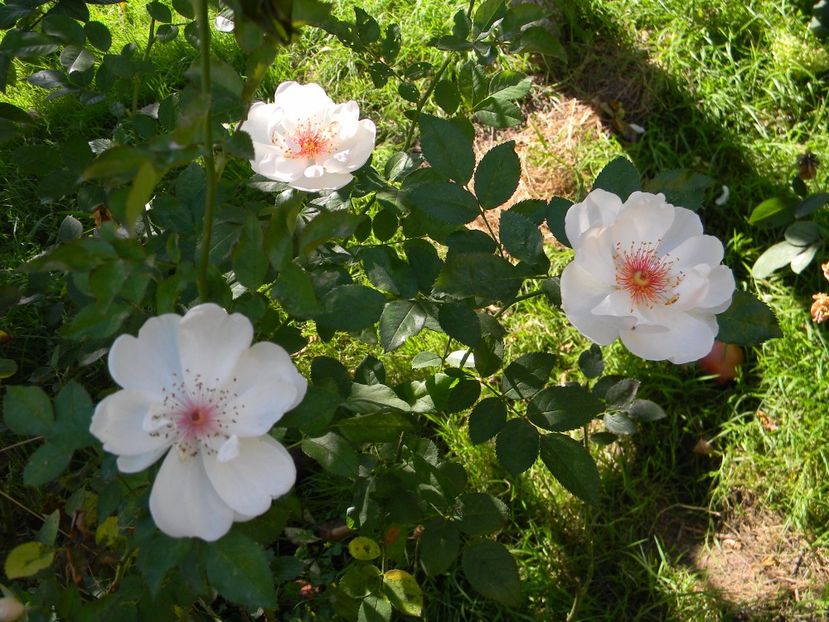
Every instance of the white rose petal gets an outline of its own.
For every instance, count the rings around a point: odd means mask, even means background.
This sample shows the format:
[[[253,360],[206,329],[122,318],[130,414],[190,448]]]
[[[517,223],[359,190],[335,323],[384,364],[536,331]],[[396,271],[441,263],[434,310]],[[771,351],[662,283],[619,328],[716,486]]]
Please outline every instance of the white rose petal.
[[[143,470],[166,454],[150,494],[150,510],[159,528],[172,537],[198,537],[212,542],[226,533],[235,520],[248,520],[267,511],[272,499],[285,494],[293,485],[297,473],[288,451],[267,434],[274,423],[303,400],[308,382],[299,374],[286,351],[276,344],[264,342],[251,345],[253,331],[249,320],[241,314],[230,314],[213,303],[196,306],[183,316],[168,314],[149,319],[136,336],[122,335],[114,342],[109,355],[110,373],[122,389],[106,397],[96,407],[89,430],[103,442],[104,449],[118,456],[117,465],[122,472],[131,473]]]
[[[297,189],[312,192],[336,190],[348,184],[353,178],[352,173],[364,165],[374,149],[376,130],[374,123],[367,119],[359,120],[359,106],[352,101],[336,105],[318,84],[301,85],[295,82],[283,82],[276,90],[273,103],[255,102],[249,110],[247,120],[238,128],[250,134],[254,149],[254,159],[250,161],[254,171],[268,178],[284,182]]]
[[[684,363],[699,359],[711,350],[718,329],[715,315],[729,308],[735,287],[734,277],[730,269],[720,264],[724,253],[722,243],[712,236],[704,235],[699,217],[689,210],[668,204],[662,194],[635,192],[623,203],[616,195],[603,190],[594,190],[582,202],[572,206],[565,219],[565,228],[576,257],[564,270],[561,277],[562,307],[573,325],[594,342],[605,346],[619,337],[629,350],[641,358]]]

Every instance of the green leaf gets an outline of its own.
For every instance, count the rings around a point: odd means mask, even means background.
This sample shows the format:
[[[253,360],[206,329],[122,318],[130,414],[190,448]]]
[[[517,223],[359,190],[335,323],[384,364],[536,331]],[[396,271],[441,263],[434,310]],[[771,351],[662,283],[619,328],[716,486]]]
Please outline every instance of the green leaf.
[[[436,85],[433,96],[435,103],[445,112],[450,115],[454,114],[457,110],[460,104],[461,96],[457,87],[451,80],[441,79]]]
[[[388,208],[384,208],[375,215],[372,221],[372,230],[376,238],[381,241],[388,241],[396,234],[399,227],[399,220],[395,210]]]
[[[51,482],[63,473],[70,463],[73,454],[72,450],[47,441],[30,456],[24,470],[23,477],[24,485],[36,487]]]
[[[706,193],[714,182],[710,177],[685,169],[671,169],[662,172],[645,184],[645,190],[652,193],[663,193],[670,204],[684,207],[695,212],[702,207]]]
[[[18,369],[17,363],[13,360],[4,358],[0,358],[0,380],[6,379],[13,376],[17,373]]]
[[[538,426],[551,431],[560,432],[579,428],[585,425],[605,409],[603,403],[585,388],[577,385],[568,385],[548,387],[536,394],[528,405],[527,413],[532,422]]]
[[[632,192],[641,190],[641,182],[639,173],[633,164],[628,159],[623,156],[619,156],[606,165],[599,174],[594,182],[593,189],[599,188],[615,194],[624,202],[625,202]]]
[[[156,531],[147,541],[140,544],[136,560],[136,564],[153,596],[157,596],[163,581],[171,569],[181,563],[194,544],[192,539],[172,538]]]
[[[458,73],[458,86],[462,96],[468,106],[472,107],[476,106],[488,96],[488,83],[487,78],[483,70],[473,59],[464,63]]]
[[[495,74],[492,78],[489,85],[489,94],[499,98],[514,101],[521,99],[530,91],[533,79],[520,72],[512,70],[504,70]]]
[[[499,235],[502,243],[511,256],[525,262],[534,267],[538,267],[539,271],[545,272],[550,265],[543,251],[543,238],[538,226],[532,223],[528,218],[517,212],[510,210],[501,212]]]
[[[521,170],[521,162],[515,151],[515,141],[509,141],[494,147],[487,152],[481,160],[475,172],[474,179],[475,193],[481,206],[487,209],[492,209],[501,205],[511,198],[518,186]]]
[[[477,402],[481,392],[481,386],[479,381],[471,378],[461,378],[450,390],[447,401],[445,410],[449,413],[459,412],[467,409]]]
[[[518,45],[515,49],[516,52],[535,53],[555,58],[562,62],[566,62],[567,59],[565,49],[557,38],[543,26],[531,26],[522,32],[517,41]]]
[[[418,239],[410,239],[405,241],[403,247],[409,264],[413,269],[417,282],[419,291],[426,293],[430,292],[435,281],[442,268],[443,263],[440,259],[434,246],[426,240]]]
[[[420,563],[428,576],[435,576],[446,572],[458,556],[460,545],[460,532],[455,524],[442,519],[436,519],[426,524],[419,542]]]
[[[538,456],[539,446],[539,435],[535,427],[521,418],[515,418],[508,421],[496,436],[496,453],[499,461],[513,477],[516,477],[531,467]]]
[[[305,395],[301,403],[282,417],[278,422],[280,427],[295,427],[311,437],[322,434],[335,415],[335,411],[342,401],[339,395],[324,388],[312,385],[308,387]]]
[[[356,476],[359,460],[358,456],[351,444],[341,436],[332,431],[322,436],[304,439],[301,444],[302,452],[317,462],[327,471],[340,477],[351,478]]]
[[[379,545],[373,540],[367,537],[359,536],[351,540],[348,545],[348,550],[351,556],[360,561],[369,561],[375,559],[381,555],[381,551]]]
[[[498,94],[495,94],[484,99],[476,105],[474,115],[475,119],[484,124],[496,128],[509,128],[524,122],[525,118],[523,113],[519,107],[511,100]]]
[[[11,580],[32,576],[52,565],[55,553],[52,547],[34,541],[18,545],[11,550],[5,560],[4,568],[7,578]]]
[[[480,342],[482,335],[480,321],[475,311],[463,302],[449,302],[439,306],[438,320],[442,329],[451,337],[470,347],[474,347]]]
[[[386,595],[396,610],[406,615],[419,617],[422,613],[423,603],[423,594],[416,580],[411,574],[399,569],[392,569],[383,574],[383,588]]]
[[[774,226],[778,226],[791,221],[795,208],[794,203],[789,197],[772,197],[762,202],[753,209],[749,217],[748,222],[753,225]]]
[[[374,325],[380,318],[384,309],[386,301],[383,295],[376,290],[362,285],[350,284],[336,287],[330,290],[322,300],[323,312],[315,318],[317,323],[331,329],[347,331],[358,331]]]
[[[829,203],[829,193],[821,192],[807,197],[796,206],[794,212],[795,217],[800,218],[809,215]]]
[[[51,401],[43,390],[35,386],[9,386],[3,399],[4,421],[10,430],[19,435],[32,436],[41,436],[49,434],[54,424],[54,417]]]
[[[484,0],[476,9],[473,18],[473,25],[477,34],[485,31],[493,24],[495,20],[503,17],[506,13],[505,0]]]
[[[521,585],[516,562],[504,546],[496,542],[486,540],[469,544],[464,550],[462,564],[465,576],[474,589],[486,597],[510,607],[517,607],[522,603]]]
[[[321,212],[305,226],[299,237],[299,244],[300,252],[304,255],[308,255],[324,243],[334,239],[346,238],[352,235],[362,218],[343,209],[338,211],[325,211]]]
[[[415,432],[419,429],[411,415],[394,410],[384,409],[385,411],[351,417],[340,421],[336,424],[343,436],[356,445],[369,442],[396,442],[404,432]],[[381,385],[369,385],[375,387]]]
[[[475,161],[471,138],[452,122],[429,115],[421,114],[419,120],[419,125],[421,133],[421,144],[424,155],[432,167],[441,174],[461,184],[466,184],[472,176]]]
[[[587,378],[594,378],[598,377],[603,373],[605,366],[602,356],[601,348],[596,344],[592,344],[589,349],[582,352],[579,357],[578,362],[579,367]]]
[[[607,430],[613,434],[618,435],[631,435],[637,433],[637,428],[634,422],[628,417],[626,413],[620,412],[615,412],[611,413],[605,413],[603,417],[603,421]]]
[[[483,400],[477,404],[470,414],[469,419],[469,435],[470,439],[473,444],[480,444],[496,436],[506,423],[507,413],[506,405],[498,398],[491,397]]]
[[[55,510],[46,517],[38,533],[37,538],[39,542],[47,546],[53,546],[56,540],[59,529],[61,510]]]
[[[598,470],[593,459],[583,445],[566,435],[555,433],[551,433],[541,436],[541,459],[552,474],[566,489],[581,499],[592,504],[598,504],[600,497],[600,482]]]
[[[89,432],[94,406],[90,397],[85,388],[73,380],[66,384],[58,394],[55,400],[56,422],[49,434],[50,441],[68,450],[76,450],[91,446],[95,443],[95,439]]]
[[[396,24],[390,24],[387,28],[381,45],[381,49],[383,57],[387,62],[392,63],[396,58],[399,53],[401,46],[401,32],[400,27]]]
[[[791,244],[796,246],[805,247],[810,245],[817,241],[820,237],[820,230],[816,223],[812,221],[798,221],[788,226],[784,234],[785,240]]]
[[[482,493],[469,493],[460,497],[458,501],[458,510],[460,518],[458,525],[463,532],[471,536],[477,536],[486,535],[501,530],[506,524],[509,514],[507,506],[500,500],[488,494]]]
[[[0,43],[0,59],[4,56],[9,56],[27,59],[33,59],[50,54],[58,50],[59,46],[51,41],[48,37],[40,33],[28,30],[9,30]]]
[[[470,222],[479,216],[478,203],[474,196],[462,187],[450,182],[433,182],[418,185],[404,195],[406,204],[410,207],[422,212],[438,221],[458,225]]]
[[[790,263],[800,254],[804,251],[803,247],[792,244],[784,240],[768,248],[755,262],[751,269],[752,275],[755,279],[765,279],[778,269]]]
[[[316,294],[313,282],[309,274],[293,263],[288,263],[280,273],[275,285],[271,291],[271,296],[280,302],[284,308],[291,316],[301,319],[308,319],[320,312],[322,308]]]
[[[175,10],[182,16],[188,19],[195,19],[195,11],[192,3],[187,0],[172,0],[172,5]]]
[[[632,378],[623,378],[608,388],[604,396],[607,406],[622,410],[625,410],[631,406],[636,396],[641,383],[639,380]]]
[[[75,20],[67,16],[58,14],[47,14],[42,21],[42,29],[43,33],[67,45],[72,45],[83,46],[85,39],[84,28]]]
[[[172,14],[169,8],[164,4],[156,0],[155,0],[146,4],[146,9],[152,18],[159,22],[168,23],[172,21]]]
[[[520,357],[508,365],[504,372],[501,384],[501,388],[506,398],[516,400],[530,397],[541,389],[546,383],[555,364],[555,357],[547,353],[528,353]]]
[[[252,213],[248,213],[242,225],[239,241],[234,245],[231,257],[233,270],[239,283],[243,285],[250,290],[255,290],[261,285],[265,278],[268,267],[268,258],[264,251],[262,226],[256,216]]]
[[[380,337],[384,350],[388,352],[397,349],[408,339],[418,334],[424,327],[427,316],[421,305],[416,302],[405,300],[396,300],[386,304],[380,319]]]
[[[217,541],[207,546],[206,563],[207,574],[211,584],[223,596],[232,602],[255,608],[275,608],[278,604],[267,556],[263,548],[252,540],[237,532],[231,532]]]
[[[110,32],[106,25],[97,21],[88,21],[84,27],[84,33],[90,44],[104,53],[110,49],[112,42],[112,37]]]
[[[388,598],[383,595],[370,594],[361,600],[357,616],[357,622],[390,622],[392,618],[392,605]]]
[[[126,198],[124,215],[122,215],[124,223],[128,229],[132,229],[136,221],[145,210],[146,205],[150,200],[158,180],[158,176],[152,164],[147,161],[139,166],[129,190]]]
[[[558,197],[554,197],[548,205],[546,218],[547,226],[558,242],[570,249],[572,246],[566,234],[565,223],[566,213],[573,204],[572,201]]]
[[[499,256],[481,253],[450,254],[434,286],[436,291],[460,297],[478,296],[488,301],[506,301],[512,299],[520,289],[521,277],[513,265]]]
[[[731,305],[725,312],[718,315],[717,320],[719,327],[717,339],[724,342],[745,346],[758,345],[770,339],[783,337],[775,315],[767,305],[745,291],[735,291]]]
[[[368,277],[372,284],[381,289],[392,293],[402,298],[414,297],[417,291],[417,278],[411,266],[399,258],[396,252],[392,248],[382,246],[365,248],[360,252],[359,256],[363,263]]]
[[[388,386],[381,384],[366,385],[354,382],[351,386],[351,391],[345,406],[354,412],[364,414],[393,411],[408,412],[412,409],[408,403],[398,397],[396,393]]]
[[[652,401],[644,399],[636,399],[632,404],[628,412],[631,418],[643,422],[651,422],[667,418],[664,410],[657,404]]]

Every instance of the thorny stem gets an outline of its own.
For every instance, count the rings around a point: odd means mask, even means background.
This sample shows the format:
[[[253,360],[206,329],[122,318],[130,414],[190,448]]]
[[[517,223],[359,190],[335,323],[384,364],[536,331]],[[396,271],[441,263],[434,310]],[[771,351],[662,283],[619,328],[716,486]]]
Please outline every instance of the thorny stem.
[[[198,274],[198,285],[199,297],[202,302],[208,301],[208,293],[207,274],[215,206],[215,195],[217,179],[213,151],[212,122],[211,106],[208,104],[204,119],[204,132],[206,180],[205,208],[203,225],[201,253]],[[210,25],[208,19],[208,9],[207,0],[196,0],[197,17],[199,29],[199,38],[201,73],[201,86],[202,96],[210,100]]]
[[[594,570],[594,535],[592,506],[585,502],[583,508],[584,531],[587,538],[587,550],[588,568],[585,576],[579,583],[573,602],[571,609],[567,615],[566,622],[571,622],[576,619],[581,603],[589,588],[592,581]],[[583,443],[586,451],[590,453],[589,442],[589,433],[588,424],[583,427]]]
[[[151,17],[149,28],[148,41],[143,57],[144,64],[148,61],[151,49],[156,40],[155,33],[155,19]],[[132,111],[133,115],[137,113],[139,92],[141,83],[141,79],[140,74],[136,74],[133,79],[133,88]]]

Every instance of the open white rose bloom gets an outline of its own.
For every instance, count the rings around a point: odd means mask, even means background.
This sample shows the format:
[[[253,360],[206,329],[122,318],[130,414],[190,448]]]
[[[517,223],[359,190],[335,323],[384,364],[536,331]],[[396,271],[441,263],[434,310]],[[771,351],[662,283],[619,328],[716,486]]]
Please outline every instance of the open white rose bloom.
[[[359,119],[359,108],[354,100],[336,105],[320,86],[314,83],[303,85],[291,81],[280,84],[276,91],[273,103],[255,102],[249,110],[247,119],[240,128],[251,136],[255,154],[251,164],[255,172],[268,178],[288,183],[293,188],[308,191],[336,190],[348,184],[354,177],[351,173],[365,164],[374,149],[376,128],[370,119]]]
[[[118,469],[128,473],[142,471],[167,453],[151,489],[150,510],[158,528],[172,537],[198,537],[212,542],[226,533],[235,521],[246,521],[267,511],[273,499],[286,493],[294,484],[296,473],[294,462],[285,448],[267,433],[276,422],[303,399],[307,385],[282,347],[265,341],[251,345],[253,330],[250,321],[241,314],[230,314],[215,304],[201,304],[189,310],[186,315],[166,314],[147,320],[136,337],[123,334],[116,339],[109,353],[108,364],[111,375],[122,389],[108,396],[96,406],[90,430],[102,442],[105,450],[117,455]]]
[[[700,218],[690,210],[667,203],[663,195],[635,191],[624,203],[614,194],[598,189],[568,210],[565,221],[566,232],[575,252],[575,258],[563,271],[561,279],[562,306],[568,318],[581,333],[600,345],[607,345],[619,337],[630,351],[641,358],[682,363],[698,360],[710,351],[718,331],[716,315],[729,307],[736,285],[730,268],[720,265],[724,254],[723,245],[716,237],[704,235]]]

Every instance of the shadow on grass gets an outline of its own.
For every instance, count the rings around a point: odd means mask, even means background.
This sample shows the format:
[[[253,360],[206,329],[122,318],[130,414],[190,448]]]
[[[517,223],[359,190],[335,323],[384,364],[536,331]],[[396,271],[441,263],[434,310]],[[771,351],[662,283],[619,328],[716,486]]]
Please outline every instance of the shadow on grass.
[[[585,531],[572,524],[551,524],[552,537],[559,539],[571,593],[577,591],[579,580],[593,571],[591,584],[575,620],[606,620],[727,619],[734,620],[790,619],[789,615],[803,615],[796,598],[775,584],[749,604],[724,592],[699,563],[709,539],[723,523],[724,515],[710,509],[720,464],[716,449],[708,454],[697,445],[700,439],[712,439],[730,419],[753,416],[761,402],[753,390],[759,383],[748,368],[737,386],[722,388],[698,379],[696,369],[661,368],[629,358],[623,359],[624,373],[649,380],[642,386],[648,398],[670,407],[669,417],[625,442],[603,471],[605,497],[591,527],[596,552],[592,561],[586,551]],[[545,78],[559,92],[588,104],[597,111],[645,178],[671,168],[688,168],[708,175],[717,183],[702,213],[707,231],[728,240],[739,230],[770,245],[775,235],[752,230],[746,219],[754,205],[767,197],[788,193],[787,179],[771,179],[759,173],[736,128],[704,112],[694,92],[650,60],[631,34],[590,3],[569,2],[563,11],[580,32],[565,27],[563,39],[570,35],[568,69],[550,71]],[[800,279],[794,295],[802,301],[809,301],[815,279]],[[712,202],[722,184],[730,186],[731,200],[722,208]],[[631,122],[647,129],[637,142],[623,137]],[[760,33],[744,29],[745,45],[756,45]],[[544,592],[543,584],[530,585],[530,591]],[[553,619],[564,619],[565,611],[557,610]],[[739,281],[750,276],[735,269]],[[733,53],[737,61],[741,50],[738,45]],[[739,507],[739,497],[729,501]]]

